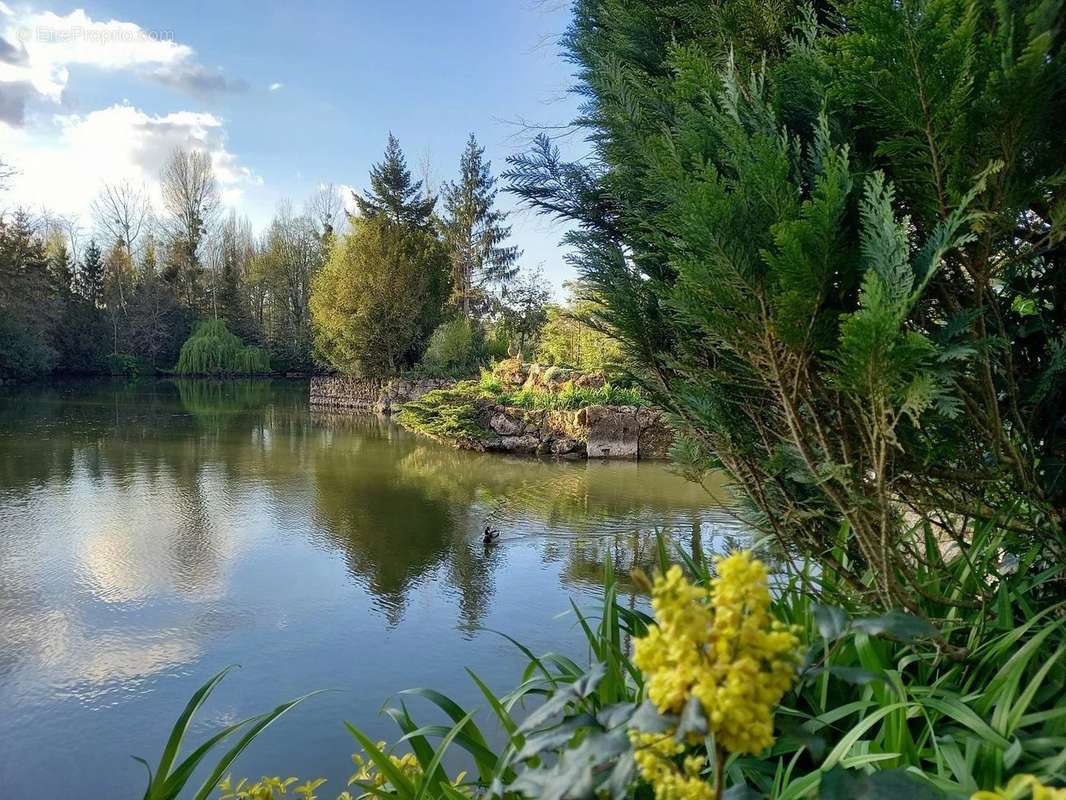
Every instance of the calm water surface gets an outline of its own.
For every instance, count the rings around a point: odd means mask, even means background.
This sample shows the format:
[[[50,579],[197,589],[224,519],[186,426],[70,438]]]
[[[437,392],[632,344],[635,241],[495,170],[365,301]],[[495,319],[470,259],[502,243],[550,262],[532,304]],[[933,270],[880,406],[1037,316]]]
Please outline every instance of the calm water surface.
[[[0,390],[0,797],[136,797],[143,790],[144,772],[130,754],[156,759],[173,720],[193,690],[223,666],[240,663],[199,716],[191,738],[317,687],[342,690],[310,700],[269,731],[238,761],[238,773],[326,774],[333,798],[347,778],[353,746],[341,723],[348,719],[376,736],[396,738],[395,729],[378,714],[391,692],[408,687],[432,685],[473,708],[479,696],[462,669],[468,665],[499,691],[513,685],[524,663],[512,645],[484,628],[503,630],[538,651],[552,649],[584,657],[567,601],[592,602],[605,556],[627,567],[650,557],[654,528],[668,529],[685,548],[708,548],[739,532],[712,497],[656,464],[555,463],[452,451],[369,415],[337,416],[308,410],[305,384],[257,382],[214,383],[183,381],[131,386],[84,384]],[[500,545],[486,550],[478,536],[487,520],[503,532]],[[433,710],[413,701],[415,715],[434,722]]]

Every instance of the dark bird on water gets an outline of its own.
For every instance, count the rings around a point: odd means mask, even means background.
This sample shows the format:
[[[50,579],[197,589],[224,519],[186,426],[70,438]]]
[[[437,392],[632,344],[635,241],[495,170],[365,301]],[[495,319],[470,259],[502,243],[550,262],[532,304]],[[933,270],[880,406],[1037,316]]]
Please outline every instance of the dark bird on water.
[[[499,539],[500,535],[499,531],[489,526],[485,526],[482,542],[486,545],[494,544]]]

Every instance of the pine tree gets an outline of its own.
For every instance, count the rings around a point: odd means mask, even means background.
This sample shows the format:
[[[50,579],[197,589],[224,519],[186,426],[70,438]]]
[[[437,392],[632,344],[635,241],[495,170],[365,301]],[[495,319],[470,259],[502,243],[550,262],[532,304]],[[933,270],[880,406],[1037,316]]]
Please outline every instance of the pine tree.
[[[495,208],[496,178],[491,175],[491,164],[483,159],[484,151],[471,132],[460,162],[459,182],[449,182],[443,189],[444,217],[442,225],[452,264],[453,302],[469,317],[477,306],[484,306],[485,287],[490,284],[504,284],[514,278],[518,271],[517,262],[519,255],[517,247],[503,245],[510,233],[510,227],[503,224],[508,214]]]
[[[105,270],[102,253],[95,241],[91,240],[86,248],[77,277],[78,290],[82,297],[96,308],[103,299],[103,291]]]
[[[60,240],[50,243],[49,266],[52,275],[52,279],[61,297],[65,300],[69,297],[75,286],[75,266],[65,242]]]
[[[373,166],[370,172],[370,190],[361,195],[352,193],[361,215],[367,218],[384,215],[394,223],[422,227],[428,226],[437,199],[427,193],[423,194],[421,181],[413,181],[398,141],[390,132],[383,161]]]

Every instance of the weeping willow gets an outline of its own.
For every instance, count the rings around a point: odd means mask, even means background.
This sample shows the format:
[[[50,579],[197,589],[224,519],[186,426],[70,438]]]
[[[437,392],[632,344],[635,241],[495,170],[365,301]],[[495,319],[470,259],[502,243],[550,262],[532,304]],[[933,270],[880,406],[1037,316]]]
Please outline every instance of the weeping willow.
[[[241,339],[229,331],[222,320],[211,320],[200,323],[192,335],[182,346],[176,370],[180,375],[247,375],[268,373],[270,369],[268,353],[260,348],[245,345]]]

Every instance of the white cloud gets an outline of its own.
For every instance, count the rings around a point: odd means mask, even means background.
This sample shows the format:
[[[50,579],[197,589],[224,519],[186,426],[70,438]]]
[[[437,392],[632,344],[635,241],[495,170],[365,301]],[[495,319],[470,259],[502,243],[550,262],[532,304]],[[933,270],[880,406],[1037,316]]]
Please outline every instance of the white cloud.
[[[355,216],[359,216],[359,209],[355,201],[354,196],[358,190],[353,186],[346,184],[335,184],[336,190],[341,200],[344,210],[349,214]],[[324,188],[325,184],[320,184],[320,188]]]
[[[262,180],[227,149],[223,121],[213,114],[185,111],[154,116],[129,105],[116,105],[84,115],[54,115],[51,130],[26,130],[0,125],[0,149],[5,159],[19,170],[4,199],[8,205],[19,205],[35,209],[46,208],[63,215],[84,215],[104,182],[115,182],[125,179],[146,184],[158,207],[160,195],[158,177],[161,166],[177,146],[209,152],[222,192],[223,203],[234,204],[239,201],[244,190],[261,184]]]
[[[280,82],[275,82],[269,85],[269,91],[275,92],[283,88],[284,84]]]
[[[200,95],[221,91],[244,90],[245,82],[227,78],[221,71],[198,63],[192,48],[175,40],[173,32],[147,30],[132,22],[113,20],[94,20],[81,8],[62,17],[52,12],[14,11],[0,3],[0,120],[9,124],[23,124],[27,101],[41,100],[59,103],[71,79],[71,67],[88,67],[109,71],[132,71],[148,79]]]

